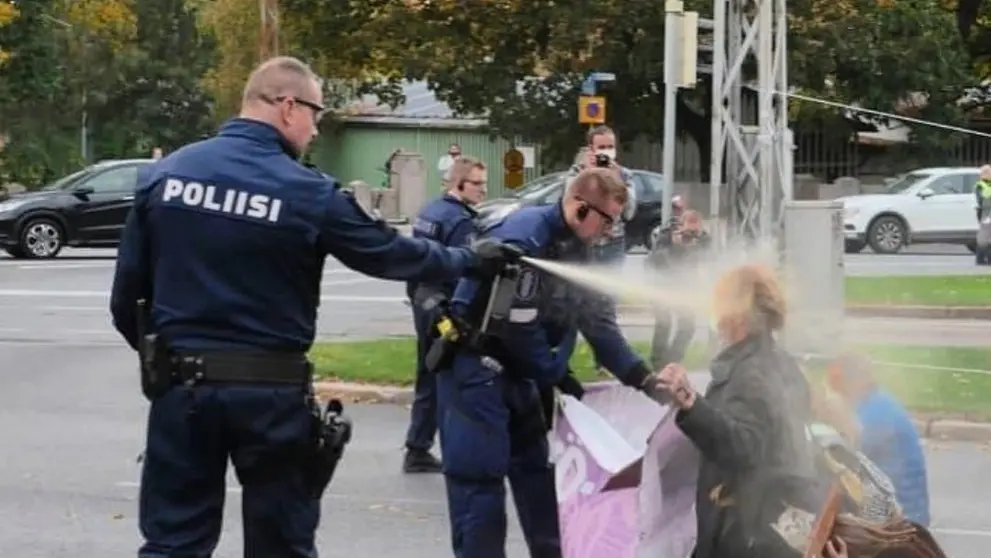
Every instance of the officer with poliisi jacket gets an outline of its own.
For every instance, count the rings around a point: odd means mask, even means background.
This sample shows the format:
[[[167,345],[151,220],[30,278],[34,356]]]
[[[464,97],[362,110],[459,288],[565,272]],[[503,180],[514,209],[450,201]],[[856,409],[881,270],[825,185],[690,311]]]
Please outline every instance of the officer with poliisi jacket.
[[[151,402],[139,500],[139,524],[144,540],[139,557],[211,556],[220,536],[228,459],[232,462],[241,485],[245,557],[317,557],[314,536],[320,517],[320,496],[326,486],[313,486],[314,415],[312,411],[311,366],[305,355],[313,344],[322,273],[327,255],[360,272],[383,279],[445,281],[469,274],[487,277],[503,266],[508,253],[492,242],[469,248],[447,248],[428,240],[405,237],[369,215],[329,177],[298,162],[301,153],[315,137],[323,108],[320,82],[308,66],[295,58],[279,57],[264,62],[250,76],[244,89],[241,114],[223,125],[216,136],[176,150],[142,173],[122,236],[110,302],[114,325],[132,348],[141,349],[142,387]],[[139,301],[144,301],[149,315],[143,315]]]

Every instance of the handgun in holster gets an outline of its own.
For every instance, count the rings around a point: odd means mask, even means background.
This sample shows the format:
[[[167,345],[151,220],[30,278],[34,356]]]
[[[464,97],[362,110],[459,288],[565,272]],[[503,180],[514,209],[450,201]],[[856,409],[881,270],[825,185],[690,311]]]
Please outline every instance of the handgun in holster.
[[[469,321],[445,312],[435,325],[437,336],[424,358],[424,363],[428,371],[435,372],[450,367],[459,348],[466,348],[484,353],[489,334],[489,328],[493,320],[499,321],[507,318],[515,300],[520,267],[517,263],[506,266],[493,280],[490,286],[486,305],[482,313],[479,327],[474,327]]]
[[[137,300],[137,319],[138,349],[140,376],[142,392],[149,401],[153,401],[166,393],[174,384],[171,372],[168,366],[167,349],[161,341],[158,334],[150,331],[150,310],[146,299]]]
[[[343,405],[339,399],[332,399],[322,408],[316,400],[310,401],[314,422],[312,453],[306,465],[306,476],[309,495],[313,500],[321,498],[333,477],[347,445],[351,440],[353,427],[350,419],[343,414]]]

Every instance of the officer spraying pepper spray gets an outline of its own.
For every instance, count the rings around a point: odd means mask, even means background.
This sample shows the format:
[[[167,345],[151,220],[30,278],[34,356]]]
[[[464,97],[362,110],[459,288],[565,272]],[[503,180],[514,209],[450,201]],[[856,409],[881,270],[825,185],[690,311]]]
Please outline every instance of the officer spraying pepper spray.
[[[139,501],[139,522],[144,542],[139,552],[143,558],[211,555],[219,539],[228,462],[232,462],[242,487],[245,556],[311,557],[316,555],[315,532],[320,518],[320,499],[350,437],[350,428],[338,405],[315,410],[312,389],[312,366],[306,356],[314,340],[321,279],[327,255],[351,268],[374,277],[403,281],[450,281],[467,275],[485,279],[497,274],[513,256],[495,241],[451,249],[425,239],[405,237],[367,213],[354,198],[341,192],[335,179],[299,163],[299,156],[316,135],[322,107],[322,90],[313,71],[297,59],[278,56],[257,67],[245,86],[241,116],[224,124],[217,135],[177,150],[141,171],[133,205],[122,233],[110,302],[114,325],[132,348],[140,351],[143,388],[150,401]]]
[[[509,481],[532,558],[560,558],[561,552],[554,473],[548,462],[547,428],[542,392],[555,388],[579,398],[584,394],[581,384],[567,370],[579,331],[587,340],[598,358],[625,384],[649,392],[655,384],[652,372],[627,343],[616,321],[615,305],[526,264],[504,267],[497,278],[486,282],[464,277],[458,284],[446,318],[437,325],[442,338],[427,359],[436,370],[441,444],[444,450],[443,469],[447,491],[453,551],[456,558],[503,557],[506,533],[505,480]],[[608,231],[622,214],[627,188],[612,171],[594,168],[582,171],[568,187],[559,205],[522,208],[481,233],[482,239],[496,239],[518,249],[522,257],[586,262],[588,246]]]

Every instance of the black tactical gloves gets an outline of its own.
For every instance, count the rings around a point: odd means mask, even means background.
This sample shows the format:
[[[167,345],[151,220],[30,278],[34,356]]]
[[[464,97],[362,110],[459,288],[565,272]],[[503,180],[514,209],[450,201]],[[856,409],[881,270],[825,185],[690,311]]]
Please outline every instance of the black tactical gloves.
[[[491,278],[499,274],[509,264],[517,263],[523,255],[522,249],[495,239],[485,238],[477,241],[471,245],[470,249],[476,256],[475,261],[469,271],[469,275],[481,278]]]
[[[582,385],[575,377],[573,372],[569,369],[568,371],[557,385],[561,392],[572,396],[580,400],[583,398],[585,391]]]

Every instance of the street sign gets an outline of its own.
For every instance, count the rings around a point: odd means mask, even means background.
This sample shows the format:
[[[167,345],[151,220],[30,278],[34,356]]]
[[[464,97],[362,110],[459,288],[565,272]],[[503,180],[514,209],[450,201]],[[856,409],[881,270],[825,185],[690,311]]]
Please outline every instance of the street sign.
[[[526,160],[524,155],[519,149],[511,148],[504,154],[503,161],[504,168],[507,173],[522,173],[525,167]]]
[[[509,171],[507,170],[504,175],[504,185],[506,188],[514,190],[522,186],[524,182],[524,174],[522,170],[518,171]]]
[[[606,102],[604,97],[598,96],[580,96],[578,100],[578,113],[579,123],[592,125],[599,124],[604,124],[606,120]]]

